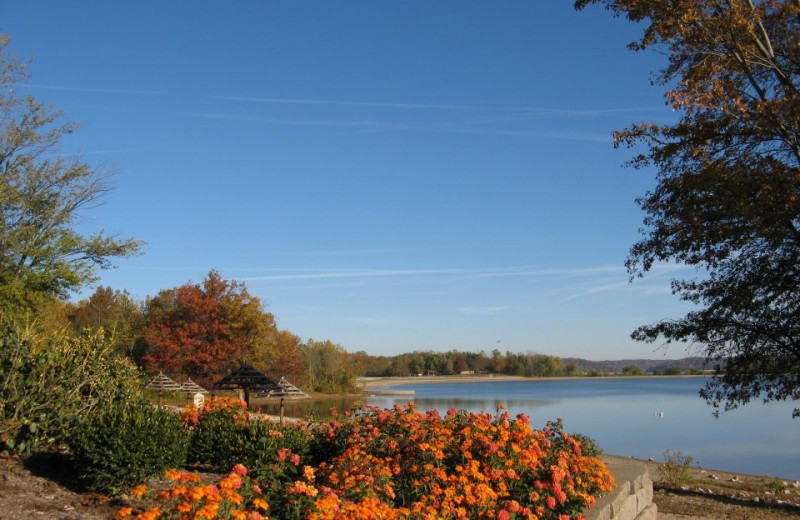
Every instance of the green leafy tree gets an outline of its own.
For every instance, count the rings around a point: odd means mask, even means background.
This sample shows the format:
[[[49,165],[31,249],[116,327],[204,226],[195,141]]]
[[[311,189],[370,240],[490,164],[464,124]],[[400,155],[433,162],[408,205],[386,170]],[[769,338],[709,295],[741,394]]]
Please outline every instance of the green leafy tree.
[[[645,371],[637,365],[627,365],[622,370],[622,375],[629,376],[638,376],[645,375]]]
[[[26,63],[8,55],[8,38],[0,36],[0,310],[5,312],[34,309],[44,300],[67,297],[71,292],[96,280],[96,270],[111,267],[111,258],[128,256],[138,252],[141,243],[131,239],[120,240],[101,231],[93,235],[81,235],[75,228],[82,211],[96,205],[109,190],[104,172],[78,159],[53,155],[61,138],[75,130],[75,124],[60,122],[61,114],[28,96],[24,97],[17,93],[16,86],[27,78]]]
[[[268,334],[266,342],[258,342],[258,347],[251,352],[247,358],[250,364],[276,380],[283,377],[298,385],[305,383],[305,369],[303,359],[300,353],[302,342],[299,337],[286,330],[283,330]]]
[[[315,391],[333,393],[344,391],[352,391],[356,389],[355,381],[360,369],[356,362],[356,358],[347,353],[343,347],[328,340],[320,341],[310,339],[301,347],[301,354],[304,360],[307,373],[309,387]]]
[[[113,290],[109,287],[100,286],[89,298],[78,303],[71,313],[70,319],[75,330],[79,333],[87,329],[94,331],[103,329],[117,352],[132,359],[136,358],[136,349],[137,343],[144,331],[144,316],[141,305],[134,301],[130,294],[126,291]]]
[[[688,342],[699,346],[716,375],[700,394],[716,408],[733,409],[754,399],[796,401],[800,396],[800,0],[577,0],[576,8],[596,3],[643,26],[643,37],[629,46],[636,51],[655,47],[668,55],[668,65],[655,76],[656,82],[666,87],[666,99],[680,117],[677,123],[662,125],[642,123],[614,134],[617,146],[644,146],[644,151],[632,159],[633,167],[656,167],[658,174],[656,187],[638,200],[645,213],[643,238],[633,246],[627,265],[632,276],[642,276],[658,262],[671,261],[696,268],[696,277],[672,281],[673,292],[697,307],[682,318],[665,320],[638,328],[632,337],[645,341]]]

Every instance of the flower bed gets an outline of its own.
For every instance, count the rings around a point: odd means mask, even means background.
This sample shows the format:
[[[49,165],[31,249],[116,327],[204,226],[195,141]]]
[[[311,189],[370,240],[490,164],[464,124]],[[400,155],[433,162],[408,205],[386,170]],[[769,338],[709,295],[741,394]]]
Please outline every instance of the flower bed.
[[[539,431],[532,429],[528,416],[511,417],[506,411],[495,415],[451,410],[442,418],[435,410],[423,414],[411,404],[388,409],[367,407],[311,426],[271,425],[262,434],[259,459],[264,462],[248,468],[240,464],[215,484],[201,483],[195,474],[173,471],[166,475],[175,483],[156,497],[159,506],[135,515],[131,508],[120,510],[120,518],[225,519],[362,519],[366,518],[451,519],[563,519],[582,518],[581,511],[594,503],[594,496],[612,489],[613,478],[598,458],[582,456],[580,443],[563,431],[560,420]],[[200,431],[205,415],[217,421],[224,406],[211,406],[208,413],[187,411],[184,416]],[[241,421],[240,409],[227,408],[231,421]]]

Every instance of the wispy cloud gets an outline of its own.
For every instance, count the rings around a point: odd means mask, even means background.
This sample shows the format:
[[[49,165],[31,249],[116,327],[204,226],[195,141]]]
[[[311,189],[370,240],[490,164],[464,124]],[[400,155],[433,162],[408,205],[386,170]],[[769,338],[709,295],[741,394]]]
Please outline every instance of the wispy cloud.
[[[525,138],[531,138],[550,139],[591,142],[610,143],[613,141],[611,133],[605,134],[589,134],[577,132],[569,132],[542,130],[513,130],[491,129],[462,129],[452,130],[461,133],[492,135],[501,135]]]
[[[556,115],[589,116],[593,117],[647,111],[663,111],[665,107],[635,107],[600,109],[584,109],[514,106],[470,105],[438,103],[413,103],[391,102],[361,101],[328,100],[312,99],[282,98],[236,96],[217,96],[217,99],[254,103],[277,104],[316,105],[410,109],[429,109],[459,111],[513,111]]]
[[[336,127],[371,128],[386,128],[387,125],[375,121],[345,120],[318,120],[278,118],[255,116],[219,113],[202,113],[182,112],[177,114],[178,116],[212,119],[262,123],[278,125],[301,126]]]
[[[232,96],[219,96],[218,99],[247,103],[293,105],[311,105],[324,107],[379,108],[407,110],[444,111],[451,113],[483,113],[485,117],[476,119],[445,121],[427,121],[343,120],[309,120],[285,118],[276,118],[219,113],[213,114],[190,114],[196,117],[202,117],[301,126],[349,127],[362,132],[415,131],[452,132],[468,134],[505,136],[534,139],[550,139],[589,142],[610,143],[612,139],[610,132],[594,133],[548,129],[525,129],[491,128],[495,126],[506,124],[524,124],[533,120],[573,118],[593,118],[624,115],[649,111],[663,111],[663,107],[654,107],[593,109],[511,106],[474,105],[355,101]]]
[[[453,243],[440,243],[435,245],[413,246],[380,247],[372,248],[335,249],[317,250],[303,250],[270,252],[270,257],[279,256],[349,256],[376,255],[390,253],[416,252],[433,251],[453,251],[454,249],[495,247],[506,246],[514,246],[528,243],[525,241],[512,241],[484,241]]]
[[[144,148],[117,148],[113,149],[94,150],[82,152],[77,152],[81,155],[102,155],[119,153],[123,153],[136,152],[144,150]]]
[[[297,272],[281,273],[244,277],[238,279],[244,281],[282,281],[347,278],[380,278],[445,275],[450,276],[499,277],[518,276],[523,277],[546,276],[582,276],[613,272],[625,273],[622,268],[614,266],[607,266],[583,268],[565,269],[550,268],[544,269],[526,266],[520,267],[462,268],[410,269],[354,269],[310,270]]]
[[[506,306],[488,306],[484,307],[461,307],[456,309],[458,313],[469,315],[494,315],[504,313],[510,310],[510,308]]]
[[[35,84],[26,84],[22,87],[34,89],[48,90],[65,91],[77,92],[96,93],[119,94],[151,95],[160,94],[156,91],[141,90],[123,89],[88,87],[77,87]]]
[[[621,291],[632,291],[647,295],[658,295],[671,293],[670,280],[680,273],[698,272],[695,268],[679,264],[660,263],[654,265],[643,279],[634,279],[632,284],[625,270],[618,270],[622,278],[615,277],[611,278],[605,276],[600,279],[593,280],[589,286],[585,286],[576,292],[561,299],[558,303],[562,303],[580,298],[603,293]]]

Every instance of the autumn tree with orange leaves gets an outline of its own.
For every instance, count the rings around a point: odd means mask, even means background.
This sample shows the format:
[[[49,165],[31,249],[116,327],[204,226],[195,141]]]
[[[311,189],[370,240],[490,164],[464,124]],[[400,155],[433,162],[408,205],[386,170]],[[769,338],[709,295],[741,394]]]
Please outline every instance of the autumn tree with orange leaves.
[[[800,0],[780,1],[727,0],[577,0],[578,10],[595,3],[644,27],[643,37],[629,45],[633,51],[655,48],[666,53],[669,64],[655,75],[656,82],[666,88],[666,100],[681,116],[675,125],[636,124],[615,134],[615,146],[645,145],[646,151],[631,159],[633,168],[656,167],[657,186],[638,200],[645,212],[643,238],[633,246],[626,265],[632,277],[642,276],[658,262],[670,261],[696,268],[697,277],[672,281],[673,292],[697,307],[680,319],[665,320],[638,328],[631,336],[644,341],[688,342],[698,346],[717,372],[700,394],[716,408],[732,409],[753,399],[797,401],[800,396],[800,90]]]
[[[292,344],[277,329],[273,315],[264,311],[260,299],[250,295],[242,282],[223,280],[218,272],[212,270],[201,284],[189,283],[179,287],[162,291],[147,303],[146,313],[147,327],[145,334],[147,349],[142,359],[148,371],[161,370],[168,373],[188,376],[200,384],[209,384],[223,376],[245,361],[263,369],[272,360],[280,360],[282,369],[290,365],[295,371],[299,367],[286,360],[297,357],[297,346]]]

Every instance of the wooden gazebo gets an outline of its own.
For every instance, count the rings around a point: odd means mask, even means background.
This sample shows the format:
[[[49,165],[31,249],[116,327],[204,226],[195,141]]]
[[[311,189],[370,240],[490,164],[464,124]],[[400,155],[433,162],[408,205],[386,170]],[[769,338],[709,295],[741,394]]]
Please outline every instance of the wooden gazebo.
[[[181,385],[180,385],[161,372],[146,382],[142,388],[158,390],[158,407],[161,407],[162,396],[164,391],[178,391],[181,389]]]
[[[187,380],[187,381],[180,385],[180,391],[189,395],[193,395],[199,393],[208,395],[209,391],[205,389],[190,379]]]
[[[282,388],[278,391],[272,390],[265,392],[261,392],[256,395],[259,397],[276,397],[292,399],[306,399],[311,397],[283,377],[276,383]]]
[[[211,387],[212,391],[221,390],[238,390],[240,389],[244,391],[244,400],[249,408],[249,399],[251,391],[261,394],[266,394],[272,392],[279,392],[284,389],[278,383],[270,378],[250,365],[243,365],[241,368],[214,383]]]

